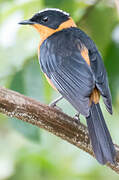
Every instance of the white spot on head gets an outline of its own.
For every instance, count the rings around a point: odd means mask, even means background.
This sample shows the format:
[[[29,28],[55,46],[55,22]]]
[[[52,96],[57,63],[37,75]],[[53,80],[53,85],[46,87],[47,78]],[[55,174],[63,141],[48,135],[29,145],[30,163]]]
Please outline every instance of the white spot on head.
[[[44,9],[38,12],[40,13],[48,11],[55,11],[63,13],[65,15],[70,16],[69,13],[66,12],[57,8],[48,8]]]

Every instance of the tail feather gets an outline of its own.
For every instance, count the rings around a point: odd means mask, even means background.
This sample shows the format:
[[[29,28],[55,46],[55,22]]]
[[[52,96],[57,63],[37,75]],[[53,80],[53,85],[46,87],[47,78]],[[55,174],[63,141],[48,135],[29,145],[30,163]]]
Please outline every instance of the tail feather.
[[[115,158],[116,154],[114,146],[109,132],[107,127],[99,104],[96,104],[92,103],[90,111],[90,115],[85,119],[87,119],[87,123],[90,137],[91,139],[93,150],[97,160],[102,164],[109,162],[113,164],[115,163]]]

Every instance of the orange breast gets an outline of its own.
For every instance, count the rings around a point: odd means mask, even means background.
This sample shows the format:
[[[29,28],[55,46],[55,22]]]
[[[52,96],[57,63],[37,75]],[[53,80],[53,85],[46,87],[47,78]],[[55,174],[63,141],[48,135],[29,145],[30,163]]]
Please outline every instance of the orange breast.
[[[69,17],[69,20],[65,22],[64,22],[56,29],[54,29],[44,26],[45,25],[35,24],[33,26],[36,30],[37,28],[37,30],[40,34],[40,40],[39,44],[38,51],[40,51],[40,47],[44,40],[46,39],[53,34],[58,31],[62,31],[60,30],[71,27],[76,27],[76,25],[71,17],[70,19]]]
[[[63,29],[71,27],[76,27],[76,25],[72,19],[73,18],[69,18],[69,20],[61,24],[58,29],[55,30],[45,26],[38,24],[34,24],[33,27],[37,29],[37,30],[40,34],[40,40],[38,50],[38,57],[40,54],[40,47],[44,41],[46,39],[54,33]],[[53,89],[57,90],[53,83],[51,81],[47,76],[45,73],[45,76],[47,80]]]

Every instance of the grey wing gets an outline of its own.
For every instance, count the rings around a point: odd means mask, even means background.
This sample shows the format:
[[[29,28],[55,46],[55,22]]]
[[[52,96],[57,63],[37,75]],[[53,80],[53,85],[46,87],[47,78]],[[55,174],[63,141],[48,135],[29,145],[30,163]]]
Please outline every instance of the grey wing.
[[[100,92],[103,98],[104,104],[105,104],[107,109],[110,114],[112,114],[112,100],[110,91],[109,86],[107,74],[102,60],[101,56],[98,51],[97,49],[95,52],[91,53],[89,53],[90,60],[91,62],[91,66],[95,79],[96,85]]]
[[[110,91],[109,86],[107,74],[106,72],[102,58],[95,44],[90,38],[89,36],[85,34],[82,30],[77,30],[78,37],[86,47],[88,49],[89,53],[89,57],[91,65],[91,69],[92,69],[95,80],[96,86],[100,92],[101,96],[102,94],[103,100],[109,113],[112,114],[112,100]]]
[[[81,55],[79,50],[78,49],[76,50],[72,50],[72,54],[70,49],[70,56],[66,55],[61,56],[59,52],[59,54],[54,52],[55,53],[48,51],[43,53],[43,50],[41,54],[41,59],[43,59],[44,57],[44,53],[45,53],[45,64],[42,60],[41,62],[41,66],[43,70],[47,75],[61,94],[62,94],[64,98],[68,100],[78,112],[85,116],[89,116],[89,97],[95,86],[93,75],[93,74],[90,67],[89,66],[85,61]]]

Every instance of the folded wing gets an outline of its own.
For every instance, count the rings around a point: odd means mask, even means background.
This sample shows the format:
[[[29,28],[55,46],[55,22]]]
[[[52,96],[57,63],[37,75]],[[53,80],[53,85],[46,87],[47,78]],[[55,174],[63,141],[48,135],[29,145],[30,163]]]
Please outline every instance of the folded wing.
[[[73,40],[71,45],[71,38],[70,40],[68,39],[72,37],[67,38],[67,36],[64,36],[65,33],[63,33],[63,37],[60,36],[59,39],[55,39],[59,37],[57,35],[56,38],[52,38],[57,42],[55,48],[54,47],[55,42],[50,42],[53,40],[52,39],[45,41],[41,48],[40,61],[41,67],[43,71],[50,79],[58,90],[75,108],[78,112],[85,116],[89,116],[89,97],[95,86],[95,84],[92,71],[90,67],[83,58],[79,49],[79,45],[81,47],[82,45],[80,41],[75,41],[75,39]],[[64,41],[65,37],[65,44],[60,41]],[[67,53],[62,53],[62,51]],[[63,45],[61,47],[60,44],[61,44]],[[58,47],[59,44],[60,47]]]

